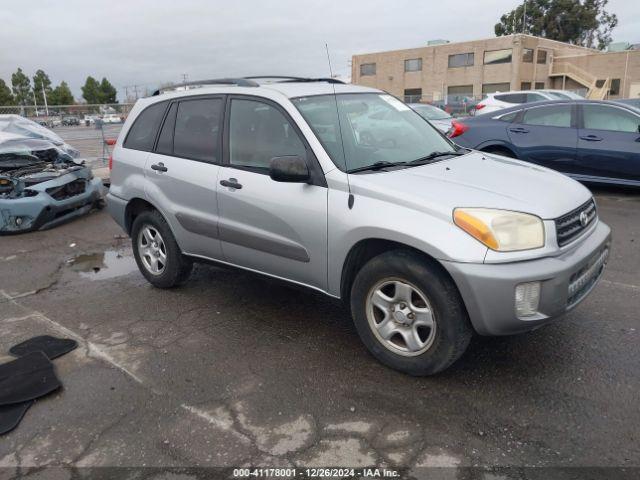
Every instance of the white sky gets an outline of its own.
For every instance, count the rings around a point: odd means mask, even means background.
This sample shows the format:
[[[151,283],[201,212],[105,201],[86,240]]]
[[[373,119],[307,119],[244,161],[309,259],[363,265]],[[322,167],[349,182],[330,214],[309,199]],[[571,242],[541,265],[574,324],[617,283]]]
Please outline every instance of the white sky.
[[[184,72],[191,80],[217,77],[274,74],[309,76],[328,76],[328,69],[324,44],[329,43],[334,71],[346,77],[350,74],[349,62],[352,54],[421,46],[431,39],[458,41],[492,37],[494,25],[501,15],[518,5],[518,0],[451,0],[447,1],[419,0],[193,0],[171,1],[166,0],[92,1],[83,0],[33,1],[0,0],[0,77],[10,84],[10,75],[19,65],[30,76],[40,67],[47,72],[55,84],[66,79],[77,98],[87,74],[99,78],[106,76],[118,89],[118,98],[124,98],[124,86],[138,84],[151,88],[163,81],[180,81]],[[619,24],[614,31],[614,41],[640,42],[640,0],[609,0],[608,11],[618,14]]]

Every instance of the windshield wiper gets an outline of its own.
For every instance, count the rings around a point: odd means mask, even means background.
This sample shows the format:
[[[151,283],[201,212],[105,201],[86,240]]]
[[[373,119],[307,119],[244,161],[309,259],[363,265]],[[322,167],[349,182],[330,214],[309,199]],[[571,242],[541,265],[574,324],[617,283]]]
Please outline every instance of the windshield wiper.
[[[439,151],[433,152],[426,156],[416,159],[406,163],[406,165],[417,165],[426,164],[437,159],[441,157],[448,156],[460,156],[469,152],[461,149],[462,150],[450,151]]]
[[[398,162],[378,161],[373,164],[361,167],[354,168],[347,171],[347,173],[354,173],[366,171],[376,171],[388,167],[400,166],[408,164],[405,162]]]

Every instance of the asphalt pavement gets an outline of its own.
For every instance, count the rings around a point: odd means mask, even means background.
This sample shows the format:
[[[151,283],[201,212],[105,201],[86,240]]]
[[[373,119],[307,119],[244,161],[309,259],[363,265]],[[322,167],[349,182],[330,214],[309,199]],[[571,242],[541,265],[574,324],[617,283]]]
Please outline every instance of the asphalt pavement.
[[[85,467],[108,466],[338,466],[381,465],[406,467],[417,473],[421,466],[439,466],[454,479],[468,466],[640,467],[640,411],[638,404],[640,385],[640,193],[598,190],[597,197],[601,219],[613,228],[613,247],[605,276],[591,296],[563,319],[529,334],[497,338],[475,337],[462,359],[441,375],[417,379],[386,368],[372,358],[360,342],[345,308],[330,298],[246,273],[200,264],[187,285],[170,291],[152,288],[135,268],[128,239],[104,210],[52,230],[0,238],[0,363],[9,362],[8,348],[31,336],[49,334],[78,339],[79,349],[54,361],[64,389],[35,403],[16,431],[0,438],[0,473],[14,474],[27,468],[54,465]]]

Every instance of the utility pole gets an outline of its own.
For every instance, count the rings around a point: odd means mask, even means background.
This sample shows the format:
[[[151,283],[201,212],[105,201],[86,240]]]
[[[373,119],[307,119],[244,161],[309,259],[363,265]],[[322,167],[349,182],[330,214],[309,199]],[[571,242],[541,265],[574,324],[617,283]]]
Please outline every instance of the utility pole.
[[[34,96],[33,101],[34,99],[34,105],[36,117],[40,116],[39,115],[38,112],[36,96],[36,92],[37,91],[33,90],[33,94]]]
[[[182,74],[183,82],[183,83],[187,83],[188,79],[188,74],[184,73]]]
[[[42,91],[45,108],[45,112],[48,117],[49,114],[48,109],[48,105],[46,97],[46,93],[44,88],[44,84],[42,84]]]
[[[524,3],[523,20],[522,33],[525,34],[526,22],[526,14],[527,4],[527,0],[525,0]]]

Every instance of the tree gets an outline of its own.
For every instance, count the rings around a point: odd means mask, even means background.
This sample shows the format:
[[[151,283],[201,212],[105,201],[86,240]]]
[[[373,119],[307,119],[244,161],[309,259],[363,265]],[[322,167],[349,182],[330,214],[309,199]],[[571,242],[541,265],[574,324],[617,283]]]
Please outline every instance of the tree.
[[[0,106],[13,105],[15,100],[11,90],[6,84],[4,80],[0,78]]]
[[[52,90],[51,94],[48,96],[50,105],[71,105],[75,103],[73,95],[68,85],[64,80],[56,88]]]
[[[47,98],[47,102],[49,102],[49,98],[52,91],[51,85],[51,81],[47,74],[43,70],[38,69],[33,77],[33,88],[36,99],[37,105],[44,105],[43,88]]]
[[[90,104],[98,104],[117,103],[116,97],[117,95],[117,89],[104,77],[100,83],[94,77],[88,76],[85,82],[85,86],[81,87],[83,98]]]
[[[21,68],[18,68],[16,72],[12,74],[11,80],[13,93],[15,99],[15,103],[22,106],[33,105],[33,97],[30,80],[23,72]]]
[[[495,25],[494,29],[497,36],[509,35],[517,33],[525,33],[550,39],[591,48],[603,49],[611,43],[612,39],[611,32],[617,26],[618,20],[616,15],[608,13],[605,8],[609,0],[528,0],[511,11],[501,16],[500,22]]]
[[[109,104],[113,103],[117,103],[117,91],[115,87],[105,78],[103,78],[100,84],[100,89],[102,97],[102,103]]]
[[[101,92],[99,83],[94,77],[88,76],[85,82],[85,85],[81,87],[83,97],[88,104],[98,104],[102,103]]]

